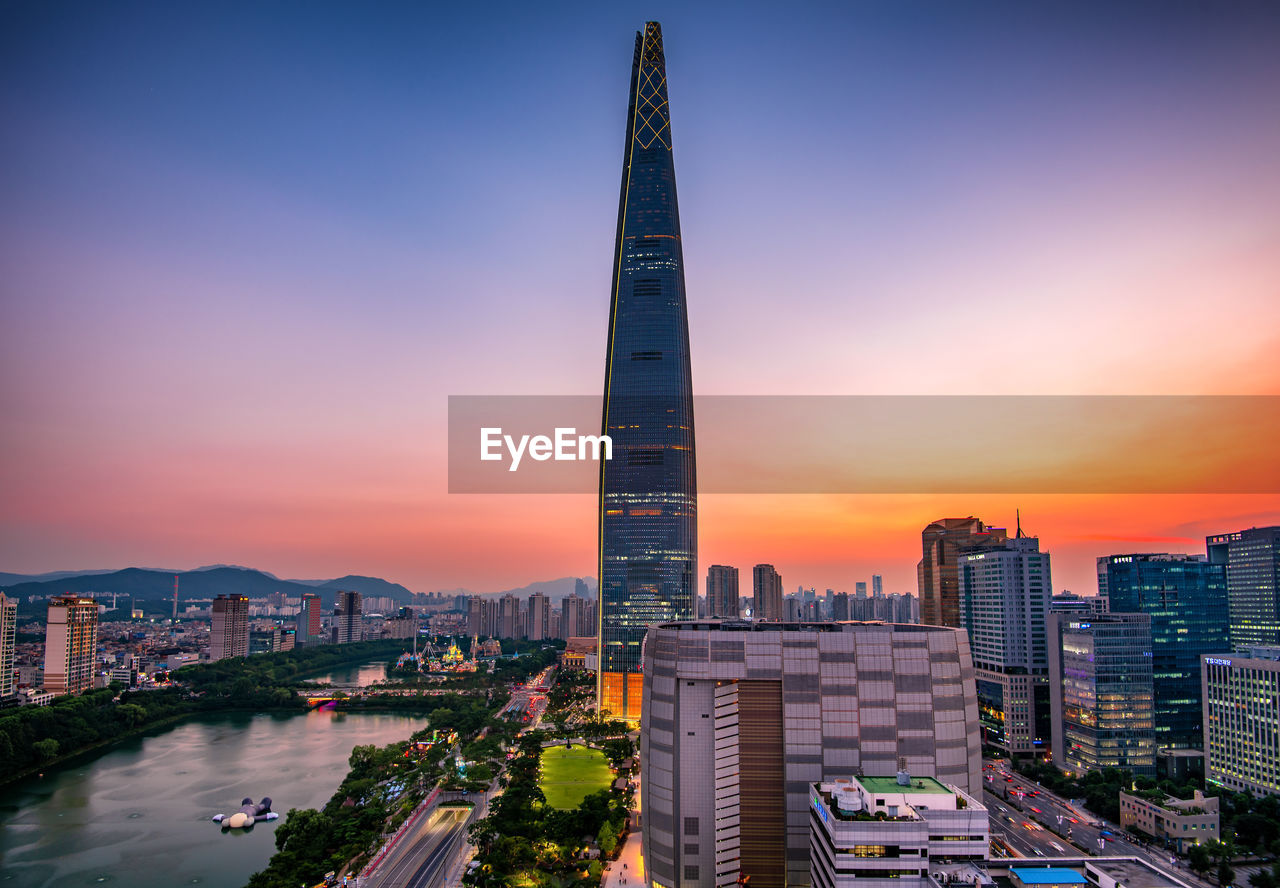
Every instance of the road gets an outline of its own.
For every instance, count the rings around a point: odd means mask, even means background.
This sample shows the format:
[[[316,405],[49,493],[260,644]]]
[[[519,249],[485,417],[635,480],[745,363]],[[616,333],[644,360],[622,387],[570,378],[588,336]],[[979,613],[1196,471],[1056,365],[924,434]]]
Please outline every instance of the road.
[[[424,819],[423,824],[415,829],[413,834],[402,838],[390,856],[367,883],[372,888],[438,888],[443,885],[450,868],[458,853],[467,842],[467,828],[472,809],[468,807],[446,807],[438,809]]]
[[[1106,822],[1082,807],[1078,807],[1012,770],[1004,762],[984,760],[984,802],[991,811],[992,831],[996,834],[996,823],[1017,835],[1023,843],[1011,843],[1018,851],[1032,857],[1062,855],[1053,844],[1065,848],[1068,855],[1077,853],[1072,847],[1100,856],[1132,856],[1166,869],[1174,869],[1184,880],[1207,886],[1212,884],[1199,878],[1170,852],[1162,848],[1145,845],[1126,839],[1119,825]],[[1032,830],[1022,826],[1026,822],[1032,822]],[[1053,835],[1055,829],[1062,835]]]

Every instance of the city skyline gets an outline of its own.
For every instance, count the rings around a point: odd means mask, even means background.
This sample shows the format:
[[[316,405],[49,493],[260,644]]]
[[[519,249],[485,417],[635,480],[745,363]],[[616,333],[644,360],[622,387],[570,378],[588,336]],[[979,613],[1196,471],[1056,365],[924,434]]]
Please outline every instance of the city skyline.
[[[638,18],[623,10],[533,12],[512,7],[498,22],[388,8],[374,15],[320,6],[304,21],[274,11],[11,8],[4,11],[0,102],[16,125],[1,145],[7,295],[0,310],[6,434],[0,437],[0,567],[14,571],[237,562],[292,576],[383,574],[423,591],[461,587],[492,592],[548,577],[593,574],[595,510],[589,496],[470,498],[444,494],[444,399],[447,394],[597,392],[616,172],[616,108],[628,87],[615,62]],[[1274,8],[1240,6],[1216,15],[1185,5],[1132,5],[1118,12],[924,6],[789,11],[787,16],[655,8],[672,52],[685,236],[698,249],[689,276],[694,375],[702,393],[1280,393],[1275,353],[1280,130],[1265,103],[1280,73]],[[702,563],[774,565],[794,582],[846,590],[875,571],[891,592],[913,591],[920,528],[939,517],[973,515],[1009,527],[1015,508],[1054,554],[1055,588],[1092,594],[1096,556],[1138,551],[1203,553],[1207,534],[1280,522],[1275,495],[1027,496],[716,496],[701,498]],[[579,249],[552,252],[528,228],[555,230]],[[767,76],[759,72],[758,47],[771,51]]]

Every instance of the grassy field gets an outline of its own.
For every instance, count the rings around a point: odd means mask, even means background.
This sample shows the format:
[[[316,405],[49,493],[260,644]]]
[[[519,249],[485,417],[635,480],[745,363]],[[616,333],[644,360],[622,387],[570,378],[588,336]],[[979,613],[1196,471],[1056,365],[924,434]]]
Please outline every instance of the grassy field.
[[[560,746],[546,748],[541,756],[542,776],[539,784],[546,798],[548,805],[560,809],[572,809],[577,807],[586,795],[608,787],[614,778],[602,752],[578,745],[571,749]]]

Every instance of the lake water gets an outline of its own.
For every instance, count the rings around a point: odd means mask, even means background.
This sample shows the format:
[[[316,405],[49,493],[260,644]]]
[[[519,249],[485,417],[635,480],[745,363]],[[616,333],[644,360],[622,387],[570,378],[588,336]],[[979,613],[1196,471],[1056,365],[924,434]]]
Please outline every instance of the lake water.
[[[319,676],[305,678],[300,680],[321,684],[328,683],[333,685],[367,687],[377,682],[385,680],[387,663],[380,661],[353,666],[343,667]]]
[[[288,808],[322,807],[346,775],[350,750],[357,745],[382,745],[405,738],[426,724],[426,719],[392,714],[313,712],[302,715],[233,714],[195,717],[154,735],[131,738],[101,752],[47,770],[44,775],[0,787],[0,888],[113,885],[131,888],[167,888],[184,885],[237,888],[265,865],[274,851],[274,832]],[[234,813],[245,796],[257,800],[269,795],[281,819],[259,824],[250,831],[223,831],[209,819],[216,813]]]

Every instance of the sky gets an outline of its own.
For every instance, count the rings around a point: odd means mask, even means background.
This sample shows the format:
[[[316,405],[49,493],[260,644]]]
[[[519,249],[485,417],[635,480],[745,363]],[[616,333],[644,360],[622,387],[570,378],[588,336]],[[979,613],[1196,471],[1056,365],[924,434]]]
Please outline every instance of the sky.
[[[462,588],[484,593],[596,570],[594,496],[448,494],[445,460],[447,396],[600,393],[633,33],[649,18],[664,24],[696,395],[1280,394],[1280,6],[1168,2],[955,4],[938,1],[816,4],[139,4],[3,3],[0,15],[0,569],[17,572],[239,562],[293,578],[377,574],[420,591]],[[935,518],[971,515],[1011,527],[1016,509],[1053,557],[1054,589],[1095,592],[1095,556],[1136,551],[1203,552],[1205,534],[1280,522],[1278,494],[1049,495],[702,495],[699,565],[775,563],[786,584],[845,590],[879,572],[889,592],[914,591],[921,528]],[[936,459],[947,460],[947,429],[937,429]]]

